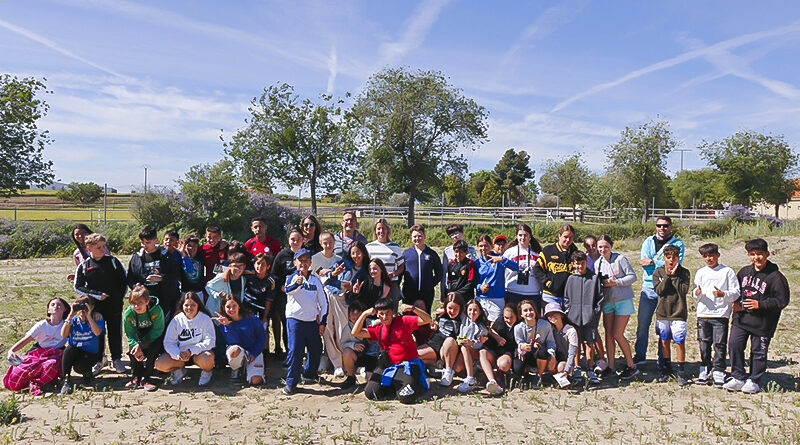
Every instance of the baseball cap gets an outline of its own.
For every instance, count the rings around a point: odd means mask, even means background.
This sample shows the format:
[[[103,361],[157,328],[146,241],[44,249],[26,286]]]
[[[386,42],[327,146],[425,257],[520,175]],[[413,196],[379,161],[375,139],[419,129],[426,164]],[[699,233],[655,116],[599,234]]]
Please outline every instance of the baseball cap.
[[[293,259],[297,259],[304,255],[306,255],[311,256],[311,252],[308,250],[304,248],[302,248],[300,249],[294,253],[294,255]]]
[[[499,240],[500,241],[507,242],[507,237],[501,234],[494,237],[493,242],[493,244],[497,244]]]

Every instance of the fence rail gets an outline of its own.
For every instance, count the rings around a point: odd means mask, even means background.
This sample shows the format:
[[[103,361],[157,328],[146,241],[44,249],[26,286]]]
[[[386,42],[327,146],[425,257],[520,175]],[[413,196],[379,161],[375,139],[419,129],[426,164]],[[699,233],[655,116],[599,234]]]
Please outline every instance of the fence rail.
[[[454,221],[469,225],[497,224],[514,225],[521,221],[535,221],[552,222],[561,220],[581,222],[589,224],[610,224],[624,221],[632,214],[640,213],[641,209],[620,208],[597,210],[565,207],[463,207],[415,206],[415,220],[420,223],[435,224],[444,224]],[[130,208],[123,208],[35,207],[22,206],[10,208],[0,206],[0,218],[27,221],[46,221],[63,220],[98,223],[133,220]],[[408,222],[408,207],[372,206],[319,206],[317,216],[323,220],[338,220],[344,210],[354,210],[359,218],[369,219],[386,218],[393,221]],[[650,210],[651,220],[662,214],[678,220],[712,220],[724,217],[722,210],[704,209],[671,209],[658,208]]]

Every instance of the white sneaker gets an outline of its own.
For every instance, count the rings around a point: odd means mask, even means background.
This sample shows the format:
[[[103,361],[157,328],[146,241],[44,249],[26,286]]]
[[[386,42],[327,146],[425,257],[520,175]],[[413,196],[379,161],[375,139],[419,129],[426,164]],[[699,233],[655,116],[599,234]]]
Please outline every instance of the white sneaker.
[[[336,367],[334,370],[333,374],[334,378],[338,378],[343,377],[345,373],[344,372],[343,368],[339,367]]]
[[[116,372],[121,374],[125,374],[127,372],[127,368],[126,367],[123,363],[121,359],[115,359],[117,360],[113,360],[113,368],[114,366]]]
[[[357,374],[363,378],[366,378],[366,371],[365,367],[359,367],[357,371]]]
[[[236,368],[238,369],[231,369],[230,380],[236,380],[238,379],[240,374],[241,368]]]
[[[487,391],[488,392],[492,395],[498,395],[502,393],[503,393],[503,388],[495,381],[497,380],[491,380],[487,383],[486,387]]]
[[[95,376],[99,375],[102,371],[108,364],[109,362],[106,356],[104,354],[101,361],[94,365],[92,369],[92,374]]]
[[[758,384],[749,379],[748,379],[744,384],[740,390],[744,393],[751,394],[755,394],[760,392],[760,388]]]
[[[445,387],[449,387],[452,383],[454,372],[452,368],[445,368],[443,372],[442,373],[442,377],[440,381],[440,385]]]
[[[594,373],[599,375],[603,373],[608,367],[608,363],[605,360],[601,359],[596,362],[594,369]]]
[[[468,376],[457,388],[458,392],[466,393],[476,388],[477,384],[476,380],[473,376]]]
[[[185,376],[186,372],[185,368],[181,368],[177,370],[171,372],[172,378],[170,384],[174,386],[180,384]]]
[[[731,378],[728,382],[723,385],[723,388],[727,390],[732,392],[739,391],[744,387],[745,383],[744,381],[733,378]]]
[[[201,371],[201,373],[198,382],[198,386],[204,386],[208,384],[211,380],[213,373],[213,371]]]
[[[697,379],[695,380],[695,384],[700,385],[707,385],[710,377],[710,374],[705,366],[701,366],[700,369]]]
[[[713,371],[712,374],[714,382],[714,386],[720,388],[724,387],[725,379],[726,375],[725,372],[719,371]]]

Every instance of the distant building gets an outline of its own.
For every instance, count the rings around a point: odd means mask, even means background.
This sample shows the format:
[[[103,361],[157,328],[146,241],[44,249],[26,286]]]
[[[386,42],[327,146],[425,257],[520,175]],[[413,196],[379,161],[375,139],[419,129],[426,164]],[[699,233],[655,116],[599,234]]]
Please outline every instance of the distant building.
[[[796,219],[800,218],[800,177],[794,180],[797,187],[788,203],[784,204],[779,207],[779,213],[778,217],[781,219]],[[775,206],[763,202],[752,205],[752,209],[760,213],[770,215],[774,215],[775,210]]]
[[[36,185],[31,185],[29,189],[35,191],[46,190],[57,191],[65,189],[69,184],[58,182],[53,182],[53,183],[40,187]],[[108,187],[107,193],[118,193],[117,189],[112,187]]]

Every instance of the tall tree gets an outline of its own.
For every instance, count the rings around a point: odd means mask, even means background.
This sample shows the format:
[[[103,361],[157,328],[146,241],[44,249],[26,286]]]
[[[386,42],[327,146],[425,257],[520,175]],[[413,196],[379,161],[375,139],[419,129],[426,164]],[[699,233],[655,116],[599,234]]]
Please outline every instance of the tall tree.
[[[247,196],[235,174],[235,166],[231,160],[224,159],[214,164],[205,164],[192,166],[182,179],[176,181],[180,188],[184,201],[180,206],[190,211],[182,212],[187,220],[181,222],[183,226],[199,230],[210,224],[216,224],[228,231],[244,223],[241,210],[247,206]]]
[[[558,196],[561,204],[562,203],[572,206],[574,216],[577,205],[583,203],[589,189],[589,185],[593,176],[584,163],[581,154],[577,153],[570,156],[557,160],[549,160],[539,181],[539,186],[543,192],[553,194]]]
[[[519,203],[526,199],[526,195],[524,187],[527,182],[533,179],[535,172],[529,167],[530,157],[526,151],[522,150],[518,152],[511,148],[509,148],[495,166],[493,171],[500,181],[502,189],[509,192],[509,196],[514,202]]]
[[[451,206],[462,206],[466,203],[467,195],[466,196],[465,182],[462,176],[453,173],[449,173],[443,178],[442,189],[445,199],[444,204]]]
[[[749,130],[743,130],[727,138],[712,142],[704,141],[700,146],[701,156],[718,169],[734,204],[750,206],[754,201],[763,200],[775,206],[775,216],[778,217],[779,206],[785,203],[796,187],[796,183],[789,176],[797,171],[798,157],[782,136],[767,135]]]
[[[694,205],[697,207],[719,207],[728,200],[728,194],[726,188],[718,171],[710,168],[696,170],[683,170],[671,181],[669,185],[673,198],[679,207],[684,208],[688,208]]]
[[[414,207],[420,191],[440,185],[443,177],[448,173],[465,174],[467,167],[465,159],[459,150],[463,148],[472,148],[485,140],[487,132],[487,111],[449,83],[442,73],[435,71],[410,71],[405,68],[383,69],[371,77],[358,97],[352,114],[362,127],[362,133],[367,145],[366,156],[369,161],[365,165],[372,168],[379,166],[385,169],[387,185],[390,191],[409,193],[408,218],[409,227],[414,224]]]
[[[465,186],[467,203],[474,206],[478,206],[481,201],[481,197],[483,190],[489,182],[498,182],[496,177],[490,170],[480,170],[471,174]],[[496,187],[499,191],[499,185],[495,184]]]
[[[246,126],[235,134],[230,142],[225,143],[225,152],[236,162],[245,185],[259,191],[269,191],[275,181],[290,188],[308,185],[310,190],[313,214],[317,212],[317,188],[339,187],[351,175],[356,156],[350,125],[341,108],[342,101],[327,95],[321,96],[320,104],[306,98],[302,100],[294,92],[294,88],[286,83],[267,87],[260,97],[254,98],[249,109],[250,117],[245,120]]]
[[[616,175],[629,198],[633,201],[641,202],[643,207],[642,223],[646,222],[648,218],[649,202],[656,192],[664,189],[666,176],[665,171],[667,157],[679,144],[668,127],[668,121],[650,121],[635,128],[627,127],[621,132],[620,141],[606,148],[607,164],[608,171]]]
[[[45,101],[37,96],[39,92],[50,93],[43,82],[32,78],[18,78],[3,73],[0,77],[0,195],[4,197],[18,194],[18,190],[32,184],[43,185],[53,182],[52,161],[43,160],[43,150],[51,141],[47,131],[39,130],[37,121],[46,115],[49,107]]]

